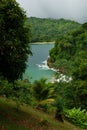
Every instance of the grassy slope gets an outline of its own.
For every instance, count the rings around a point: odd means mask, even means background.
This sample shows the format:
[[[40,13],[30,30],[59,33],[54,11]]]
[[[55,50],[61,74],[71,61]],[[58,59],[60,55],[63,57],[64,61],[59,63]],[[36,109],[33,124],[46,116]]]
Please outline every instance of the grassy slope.
[[[9,101],[5,99],[0,98],[0,130],[83,130],[79,128],[78,128],[75,126],[65,121],[64,123],[61,123],[56,120],[52,117],[44,113],[34,109],[32,107],[25,105],[21,106],[21,107],[20,111],[16,111],[15,107],[15,103],[11,101]]]

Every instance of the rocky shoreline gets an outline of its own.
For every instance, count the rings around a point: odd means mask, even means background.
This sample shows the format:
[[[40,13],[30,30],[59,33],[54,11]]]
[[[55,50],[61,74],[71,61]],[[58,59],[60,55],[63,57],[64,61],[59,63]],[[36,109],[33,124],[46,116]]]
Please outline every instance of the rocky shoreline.
[[[58,77],[56,79],[56,76],[51,79],[51,81],[52,83],[57,82],[62,82],[60,81],[64,82],[68,82],[67,83],[71,81],[73,79],[71,77],[64,75],[64,70],[60,68],[55,69],[54,67],[53,69],[53,62],[52,64],[51,59],[52,58],[48,57],[47,62],[47,64],[49,68],[57,73],[58,73]]]

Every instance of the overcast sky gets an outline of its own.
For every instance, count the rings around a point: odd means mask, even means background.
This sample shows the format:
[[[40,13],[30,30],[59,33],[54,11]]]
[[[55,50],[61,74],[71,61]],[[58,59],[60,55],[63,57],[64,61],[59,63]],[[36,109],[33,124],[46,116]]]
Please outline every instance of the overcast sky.
[[[23,7],[26,12],[26,13],[28,17],[33,16],[31,17],[47,18],[62,18],[74,20],[81,23],[87,22],[87,0],[15,0],[21,5],[19,6]]]

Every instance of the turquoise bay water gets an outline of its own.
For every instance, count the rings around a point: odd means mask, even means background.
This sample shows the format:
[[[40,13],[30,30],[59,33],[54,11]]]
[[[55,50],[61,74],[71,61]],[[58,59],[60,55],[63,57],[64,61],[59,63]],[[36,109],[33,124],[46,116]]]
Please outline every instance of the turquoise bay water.
[[[31,44],[31,47],[33,55],[32,57],[31,55],[28,59],[27,66],[27,68],[24,75],[24,79],[27,79],[32,82],[36,80],[40,80],[42,78],[46,78],[50,81],[52,77],[53,77],[55,72],[52,70],[50,70],[46,64],[46,61],[49,55],[49,51],[52,47],[53,49],[54,44],[50,43],[52,44]]]

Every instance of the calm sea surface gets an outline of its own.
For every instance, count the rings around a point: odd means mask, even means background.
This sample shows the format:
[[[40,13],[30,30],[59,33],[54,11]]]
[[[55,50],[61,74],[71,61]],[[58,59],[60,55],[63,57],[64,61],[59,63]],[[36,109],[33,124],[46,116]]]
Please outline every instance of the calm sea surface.
[[[53,49],[54,44],[50,43],[52,44],[31,44],[31,48],[33,53],[33,56],[30,56],[28,59],[27,67],[26,71],[24,75],[24,79],[27,79],[32,82],[36,80],[40,80],[42,78],[46,78],[50,81],[54,75],[55,72],[52,70],[50,70],[46,63],[46,61],[49,55],[49,51],[52,47]]]

